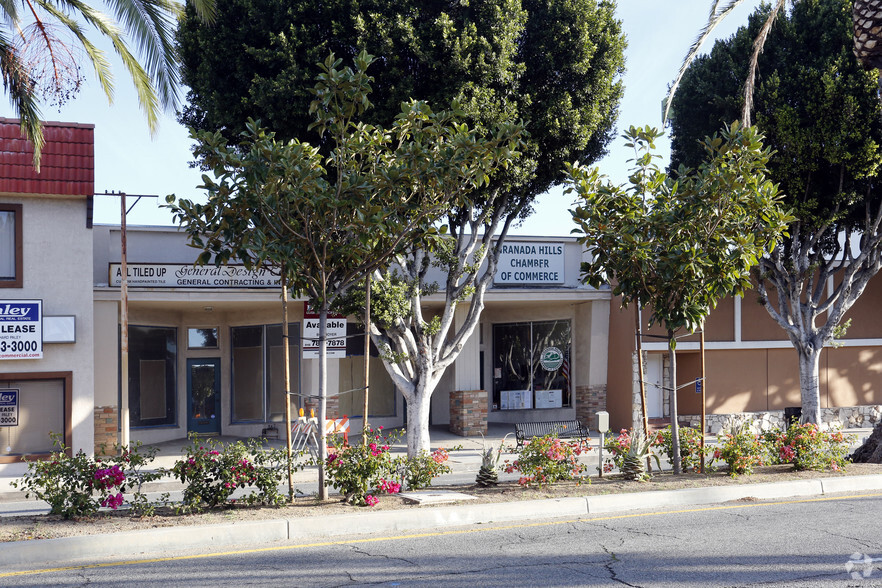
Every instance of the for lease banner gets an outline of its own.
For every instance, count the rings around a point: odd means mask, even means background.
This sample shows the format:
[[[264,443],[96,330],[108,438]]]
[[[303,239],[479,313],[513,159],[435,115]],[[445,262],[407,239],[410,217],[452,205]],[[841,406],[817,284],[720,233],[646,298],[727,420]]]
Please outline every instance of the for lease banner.
[[[0,360],[33,359],[39,359],[43,358],[42,339],[42,300],[0,300]]]
[[[19,399],[20,389],[0,389],[0,427],[7,426],[18,426],[19,422]]]

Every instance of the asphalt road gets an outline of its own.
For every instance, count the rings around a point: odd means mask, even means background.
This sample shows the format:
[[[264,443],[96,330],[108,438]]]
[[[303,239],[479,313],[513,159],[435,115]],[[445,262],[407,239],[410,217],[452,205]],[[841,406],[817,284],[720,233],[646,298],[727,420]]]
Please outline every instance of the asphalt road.
[[[215,553],[210,550],[139,561],[108,561],[46,570],[0,569],[1,586],[434,586],[544,586],[844,586],[859,587],[882,586],[882,534],[878,528],[882,512],[882,494],[867,495],[838,496],[796,501],[746,502],[699,508],[501,525],[491,525],[396,536],[384,536],[303,544],[285,544]]]

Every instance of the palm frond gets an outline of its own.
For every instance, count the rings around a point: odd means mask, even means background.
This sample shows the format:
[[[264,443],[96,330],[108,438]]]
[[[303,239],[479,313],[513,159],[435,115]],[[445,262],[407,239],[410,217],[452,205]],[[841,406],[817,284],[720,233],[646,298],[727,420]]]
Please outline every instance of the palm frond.
[[[753,106],[753,96],[759,55],[761,54],[770,31],[781,9],[784,7],[786,0],[777,0],[774,6],[754,41],[753,50],[749,65],[749,73],[744,88],[744,104],[742,114],[742,123],[746,127],[751,125],[751,113]]]
[[[182,13],[181,5],[173,0],[107,0],[118,20],[134,43],[144,68],[148,72],[156,90],[163,108],[174,109],[178,104],[177,88],[179,84],[179,73],[174,42],[174,32],[177,19]]]
[[[41,116],[38,106],[34,89],[35,84],[28,71],[27,65],[21,60],[20,54],[13,44],[0,28],[0,72],[5,90],[9,96],[14,111],[20,120],[20,126],[22,133],[34,146],[34,167],[39,172],[42,149],[45,145],[42,130]]]
[[[743,0],[731,0],[720,9],[721,0],[713,0],[707,23],[701,31],[687,53],[676,77],[662,103],[662,124],[664,125],[667,121],[673,97],[686,71],[698,54],[704,44],[714,30]]]
[[[113,76],[110,63],[103,52],[93,45],[78,22],[69,17],[67,13],[59,9],[53,4],[44,0],[36,0],[37,4],[44,10],[58,20],[77,40],[83,48],[94,70],[100,85],[108,99],[112,104],[114,88]],[[104,14],[85,5],[85,11],[77,9],[88,23],[92,24],[101,33],[109,38],[120,37],[121,31],[111,19]]]

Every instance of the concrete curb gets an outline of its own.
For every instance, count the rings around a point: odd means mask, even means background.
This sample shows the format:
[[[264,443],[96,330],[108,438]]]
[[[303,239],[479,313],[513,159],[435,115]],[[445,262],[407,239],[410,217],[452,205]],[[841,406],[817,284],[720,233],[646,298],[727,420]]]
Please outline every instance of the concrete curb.
[[[389,533],[469,525],[579,516],[658,508],[712,504],[749,498],[764,499],[815,496],[839,492],[882,490],[882,474],[872,475],[658,491],[488,504],[468,504],[399,510],[358,512],[353,514],[266,520],[210,525],[162,528],[111,534],[1,543],[0,565],[26,565],[66,562],[74,560],[125,556],[136,557],[210,545],[216,547],[258,545],[272,542],[314,540],[374,533]]]

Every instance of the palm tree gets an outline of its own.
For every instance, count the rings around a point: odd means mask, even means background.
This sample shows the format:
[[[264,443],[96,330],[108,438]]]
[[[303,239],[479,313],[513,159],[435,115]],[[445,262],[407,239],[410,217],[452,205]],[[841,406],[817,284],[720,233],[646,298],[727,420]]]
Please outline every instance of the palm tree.
[[[40,155],[44,142],[40,117],[41,97],[59,105],[73,97],[82,85],[79,62],[84,60],[91,66],[109,101],[113,100],[114,82],[109,62],[104,53],[91,42],[84,27],[91,26],[100,35],[109,39],[131,77],[151,132],[157,131],[160,111],[177,107],[179,78],[173,32],[184,7],[176,0],[109,0],[105,3],[114,15],[109,15],[80,0],[0,0],[0,72],[5,90],[21,123],[22,134],[34,144],[34,166],[39,169]],[[201,18],[211,20],[213,16],[214,0],[190,0]],[[135,42],[141,61],[135,57],[128,46]]]
[[[879,70],[880,89],[882,86],[882,0],[853,0],[854,52],[859,61],[867,68]],[[663,122],[667,121],[672,99],[683,76],[705,42],[720,22],[734,10],[744,0],[729,0],[725,3],[721,0],[712,0],[708,21],[689,50],[673,83],[663,103]],[[753,102],[753,92],[758,59],[772,26],[787,0],[774,0],[768,15],[755,39],[749,67],[748,77],[744,87],[744,103],[742,113],[742,121],[745,126],[750,125]]]

